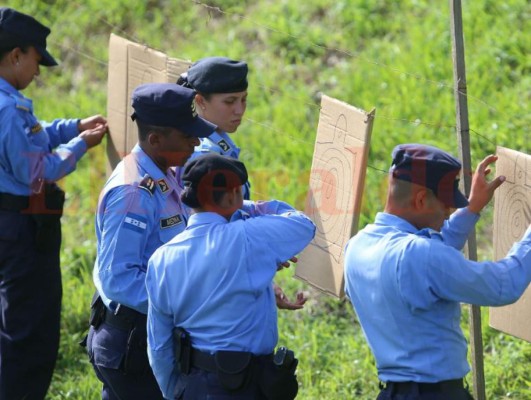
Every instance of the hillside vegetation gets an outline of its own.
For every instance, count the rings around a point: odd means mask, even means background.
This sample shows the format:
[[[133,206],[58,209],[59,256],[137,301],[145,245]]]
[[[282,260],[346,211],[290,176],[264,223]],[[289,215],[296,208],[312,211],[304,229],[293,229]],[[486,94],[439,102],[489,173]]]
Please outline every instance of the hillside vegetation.
[[[254,199],[278,198],[304,207],[322,93],[366,110],[376,109],[360,225],[367,224],[382,207],[390,150],[400,142],[420,142],[436,145],[457,155],[449,8],[447,1],[411,0],[394,1],[374,0],[207,0],[203,3],[189,0],[48,0],[44,1],[8,0],[7,5],[33,15],[52,28],[48,49],[61,63],[59,67],[41,70],[41,76],[24,94],[34,99],[36,115],[45,120],[66,116],[79,117],[106,112],[108,43],[111,32],[162,51],[171,56],[191,60],[216,54],[246,60],[250,64],[249,111],[234,140],[242,147],[242,159],[250,168]],[[531,84],[530,32],[531,6],[527,0],[478,0],[465,2],[463,7],[472,159],[474,165],[499,145],[529,153],[531,148],[529,103]],[[294,349],[299,358],[300,399],[376,399],[378,384],[374,362],[350,304],[321,294],[292,277],[292,270],[280,271],[278,281],[289,296],[299,289],[310,291],[311,299],[303,311],[278,313],[281,342]],[[68,195],[63,225],[64,237],[62,255],[64,291],[61,352],[48,399],[98,399],[100,386],[82,349],[76,344],[86,333],[90,299],[93,292],[91,273],[95,255],[94,212],[100,190],[105,180],[105,154],[103,145],[84,158],[76,172],[62,181]],[[489,328],[487,309],[482,311],[487,399],[531,399],[530,378],[531,345]],[[492,205],[478,225],[479,259],[492,258]],[[468,332],[467,310],[464,306],[463,328]]]

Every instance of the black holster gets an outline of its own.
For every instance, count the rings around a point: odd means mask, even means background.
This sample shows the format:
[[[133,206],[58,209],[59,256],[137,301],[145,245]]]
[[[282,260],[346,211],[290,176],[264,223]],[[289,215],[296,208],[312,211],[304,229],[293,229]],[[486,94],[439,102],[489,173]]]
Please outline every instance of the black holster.
[[[226,390],[230,392],[235,392],[246,387],[252,376],[252,367],[251,369],[252,354],[248,352],[224,351],[217,351],[214,356],[215,363],[217,368],[217,375],[222,386]]]
[[[261,391],[268,400],[292,400],[297,396],[298,390],[298,385],[295,372],[298,364],[298,360],[292,351],[284,347],[279,347],[273,359],[273,363],[268,363],[262,371],[260,378],[260,383]]]
[[[103,321],[105,316],[106,308],[98,292],[96,291],[92,298],[91,305],[91,311],[89,320],[89,324],[96,329],[100,326]]]
[[[29,205],[28,209],[21,212],[26,213],[30,213],[36,224],[36,246],[39,251],[45,252],[49,249],[53,249],[55,245],[60,244],[61,236],[61,229],[60,220],[62,216],[65,197],[65,192],[54,184],[48,184],[44,186],[43,193],[29,197]]]
[[[173,332],[174,353],[177,364],[179,367],[179,371],[183,374],[189,374],[191,367],[191,358],[192,350],[191,341],[188,332],[181,328],[175,328]]]

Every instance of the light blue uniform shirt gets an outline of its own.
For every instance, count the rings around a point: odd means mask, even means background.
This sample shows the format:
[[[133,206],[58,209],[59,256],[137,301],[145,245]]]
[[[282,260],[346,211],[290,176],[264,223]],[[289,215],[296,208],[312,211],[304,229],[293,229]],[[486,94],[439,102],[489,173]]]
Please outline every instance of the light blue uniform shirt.
[[[216,213],[206,212],[194,214],[190,217],[186,230],[155,252],[149,262],[146,282],[149,298],[148,327],[148,352],[152,368],[164,395],[170,397],[178,379],[178,373],[174,368],[176,361],[174,357],[172,333],[175,327],[180,327],[189,332],[194,348],[210,352],[222,350],[247,351],[257,355],[270,354],[278,341],[276,304],[272,284],[279,263],[289,259],[304,249],[314,236],[315,226],[311,220],[285,203],[278,201],[259,203],[245,202],[244,209],[236,212],[230,221]]]
[[[239,159],[240,149],[230,137],[230,135],[225,132],[218,133],[216,130],[209,136],[201,139],[200,145],[195,147],[195,151],[191,158],[192,159],[204,154],[210,153],[214,153],[230,157],[234,159]],[[249,200],[250,198],[250,183],[246,182],[243,186],[243,193],[244,199]]]
[[[404,219],[387,213],[378,213],[374,223],[367,226],[348,242],[345,257],[346,292],[353,304],[370,347],[375,357],[379,379],[384,382],[395,381],[433,382],[463,378],[470,370],[467,360],[467,343],[460,327],[460,302],[488,306],[496,306],[512,303],[520,297],[531,280],[531,228],[527,230],[523,240],[513,246],[507,257],[497,262],[478,262],[467,260],[459,250],[463,247],[469,233],[479,217],[464,208],[456,211],[447,222],[440,233],[427,229],[419,231]]]
[[[156,249],[184,230],[188,214],[181,205],[180,196],[181,190],[173,171],[168,170],[166,174],[158,168],[155,164],[137,144],[129,155],[120,162],[105,185],[100,196],[96,218],[97,256],[93,272],[93,279],[96,287],[105,304],[113,311],[119,303],[139,311],[147,315],[147,294],[145,284],[145,278],[148,259]]]
[[[56,181],[73,171],[80,158],[84,155],[87,149],[85,141],[78,137],[77,119],[57,119],[49,124],[39,122],[33,113],[33,105],[31,100],[25,97],[5,80],[0,77],[0,192],[26,196],[40,192],[43,183]]]

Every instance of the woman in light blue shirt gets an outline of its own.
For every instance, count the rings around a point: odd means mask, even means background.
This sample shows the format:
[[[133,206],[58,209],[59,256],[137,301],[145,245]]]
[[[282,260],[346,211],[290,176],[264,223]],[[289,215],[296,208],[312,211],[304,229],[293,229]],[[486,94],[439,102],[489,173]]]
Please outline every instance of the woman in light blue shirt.
[[[253,203],[243,201],[242,185],[247,179],[247,173],[242,163],[220,155],[210,154],[196,158],[187,164],[183,177],[185,188],[181,200],[194,210],[184,231],[157,250],[149,260],[146,281],[148,293],[148,350],[151,365],[165,398],[178,399],[185,392],[187,399],[203,399],[234,395],[241,399],[265,399],[264,390],[277,390],[271,399],[292,399],[297,391],[293,365],[287,366],[285,376],[275,368],[271,355],[278,341],[277,316],[272,281],[281,262],[297,254],[307,246],[314,236],[315,226],[309,218],[285,203],[277,201]],[[175,354],[174,331],[180,327],[189,333],[192,348],[186,351],[181,347],[179,359]],[[241,369],[235,366],[242,360]]]

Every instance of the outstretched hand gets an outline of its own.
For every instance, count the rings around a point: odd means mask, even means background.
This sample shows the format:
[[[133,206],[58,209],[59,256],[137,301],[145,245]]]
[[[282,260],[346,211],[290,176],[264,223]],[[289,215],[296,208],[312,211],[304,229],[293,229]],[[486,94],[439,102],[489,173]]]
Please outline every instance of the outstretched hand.
[[[505,176],[499,176],[490,182],[487,180],[487,176],[491,171],[489,165],[495,162],[498,158],[496,155],[489,155],[479,163],[474,174],[473,174],[468,208],[471,212],[478,213],[489,203],[493,196],[494,192],[505,180]]]
[[[276,303],[278,309],[282,309],[293,310],[302,309],[307,300],[303,292],[297,292],[296,299],[294,302],[291,302],[284,293],[282,289],[274,283],[274,288]]]

